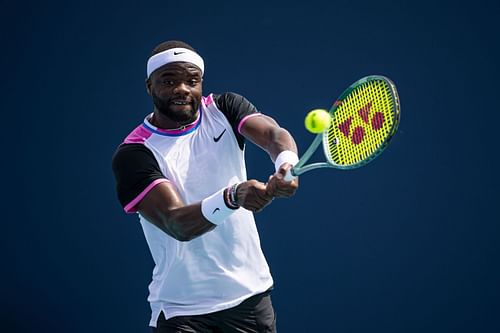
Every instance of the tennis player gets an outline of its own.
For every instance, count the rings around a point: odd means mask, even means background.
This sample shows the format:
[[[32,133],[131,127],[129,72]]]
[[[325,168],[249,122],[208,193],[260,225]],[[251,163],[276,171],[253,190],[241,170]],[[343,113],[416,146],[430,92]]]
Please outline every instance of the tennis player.
[[[289,132],[279,126],[275,120],[261,113],[245,98],[235,93],[211,94],[202,97],[202,84],[205,68],[203,59],[190,45],[179,41],[169,41],[157,45],[148,61],[146,87],[154,105],[153,112],[145,117],[144,121],[129,134],[114,154],[112,163],[119,200],[127,213],[137,212],[155,264],[148,299],[152,311],[150,323],[153,332],[276,332],[276,318],[270,297],[273,281],[269,268],[262,251],[253,213],[261,211],[276,197],[291,197],[299,187],[297,178],[287,183],[283,178],[287,170],[298,162],[296,143]],[[276,172],[265,183],[257,180],[247,180],[244,153],[245,144],[248,139],[267,152],[274,163]]]

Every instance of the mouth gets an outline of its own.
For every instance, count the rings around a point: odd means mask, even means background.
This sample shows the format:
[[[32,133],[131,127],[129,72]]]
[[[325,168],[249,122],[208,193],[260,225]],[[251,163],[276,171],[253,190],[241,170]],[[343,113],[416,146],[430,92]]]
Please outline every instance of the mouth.
[[[191,101],[190,100],[176,99],[174,100],[172,100],[171,103],[173,105],[183,106],[186,105],[191,105]]]

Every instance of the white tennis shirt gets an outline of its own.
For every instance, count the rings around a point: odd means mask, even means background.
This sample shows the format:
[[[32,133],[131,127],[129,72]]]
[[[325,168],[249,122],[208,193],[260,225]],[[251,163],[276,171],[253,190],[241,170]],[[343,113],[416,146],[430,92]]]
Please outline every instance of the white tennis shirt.
[[[140,222],[155,264],[149,290],[149,297],[152,313],[150,326],[156,327],[157,318],[162,310],[167,319],[175,316],[204,314],[222,310],[236,306],[249,297],[267,290],[274,285],[269,268],[261,249],[259,237],[253,215],[250,211],[240,208],[225,221],[212,230],[190,241],[184,242],[179,241],[166,234],[139,214]],[[152,125],[148,120],[150,116],[126,138],[125,143],[141,143],[152,152],[164,177],[151,182],[142,192],[125,206],[125,210],[134,212],[134,207],[156,184],[166,181],[173,183],[186,204],[196,203],[224,187],[247,179],[243,148],[239,146],[233,128],[240,128],[246,119],[259,114],[246,115],[235,127],[218,108],[211,95],[202,99],[198,120],[186,129],[179,131],[160,130]]]

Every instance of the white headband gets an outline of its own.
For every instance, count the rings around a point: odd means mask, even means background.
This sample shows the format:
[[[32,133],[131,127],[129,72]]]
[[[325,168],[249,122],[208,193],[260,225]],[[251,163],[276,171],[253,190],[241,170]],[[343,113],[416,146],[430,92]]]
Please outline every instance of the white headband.
[[[156,54],[149,58],[147,65],[147,77],[151,76],[151,73],[160,67],[173,62],[188,62],[193,64],[200,68],[203,76],[204,70],[204,62],[202,58],[197,53],[185,48],[172,48]]]

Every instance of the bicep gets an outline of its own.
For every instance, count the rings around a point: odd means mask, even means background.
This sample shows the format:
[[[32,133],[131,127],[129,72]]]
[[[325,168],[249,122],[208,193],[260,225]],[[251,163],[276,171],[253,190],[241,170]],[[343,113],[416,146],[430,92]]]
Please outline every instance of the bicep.
[[[280,128],[277,122],[272,118],[262,114],[260,114],[257,116],[249,118],[242,124],[240,128],[240,132],[245,138],[262,147],[266,147],[273,139],[273,134]]]
[[[296,145],[292,137],[288,131],[280,126],[273,118],[265,115],[262,115],[250,118],[240,127],[240,132],[243,136],[263,149],[268,153],[273,161],[280,152],[287,150],[297,151]]]
[[[168,220],[172,211],[182,207],[185,205],[180,195],[174,185],[169,182],[162,182],[151,189],[137,205],[137,209],[141,215],[145,217],[149,221],[163,230],[169,233],[165,226],[168,225]]]
[[[213,229],[215,225],[206,220],[201,211],[201,202],[186,205],[174,185],[168,182],[159,184],[149,192],[139,204],[138,207],[139,213],[151,223],[170,236],[180,241],[188,241],[205,233]]]

